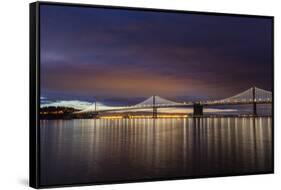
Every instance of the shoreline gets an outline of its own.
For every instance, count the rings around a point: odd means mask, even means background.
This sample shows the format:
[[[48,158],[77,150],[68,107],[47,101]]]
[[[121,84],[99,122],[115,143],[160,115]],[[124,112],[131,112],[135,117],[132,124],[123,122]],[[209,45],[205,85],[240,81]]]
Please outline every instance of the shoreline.
[[[132,118],[122,117],[109,117],[91,118],[40,118],[40,121],[49,120],[85,120],[83,119],[92,120],[119,120],[124,119],[128,120],[139,119],[156,119],[154,120],[161,119],[190,119],[211,118],[272,118],[272,115],[256,115],[258,116],[250,115],[204,115],[202,116],[192,116],[182,117],[184,116],[178,117],[159,117],[155,118],[151,117],[136,117]]]

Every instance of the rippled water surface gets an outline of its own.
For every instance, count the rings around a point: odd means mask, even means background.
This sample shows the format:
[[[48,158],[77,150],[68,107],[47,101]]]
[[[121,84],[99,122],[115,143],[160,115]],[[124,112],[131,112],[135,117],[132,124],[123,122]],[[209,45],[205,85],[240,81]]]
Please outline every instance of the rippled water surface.
[[[54,185],[80,183],[91,183],[131,180],[144,180],[177,177],[187,177],[208,176],[257,173],[272,172],[272,121],[270,117],[262,117],[258,118],[195,118],[159,119],[101,119],[63,120],[40,120],[41,141],[40,146],[41,150],[41,176],[40,180],[42,185]]]

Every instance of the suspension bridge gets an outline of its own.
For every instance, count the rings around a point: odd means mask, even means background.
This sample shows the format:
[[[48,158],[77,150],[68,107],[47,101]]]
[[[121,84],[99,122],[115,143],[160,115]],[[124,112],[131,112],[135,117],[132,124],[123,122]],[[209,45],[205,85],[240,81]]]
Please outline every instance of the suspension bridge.
[[[202,116],[204,107],[208,106],[229,105],[253,105],[252,115],[257,115],[257,104],[272,104],[272,92],[262,89],[255,87],[251,87],[251,88],[233,96],[226,98],[218,100],[195,101],[195,102],[190,101],[188,102],[177,102],[166,99],[159,96],[153,96],[135,105],[112,108],[113,107],[100,109],[99,110],[96,102],[92,105],[85,109],[74,113],[77,114],[81,114],[90,113],[96,115],[100,113],[110,112],[115,111],[128,111],[142,109],[152,109],[152,117],[157,119],[157,109],[162,108],[174,108],[189,107],[193,107],[193,116]]]

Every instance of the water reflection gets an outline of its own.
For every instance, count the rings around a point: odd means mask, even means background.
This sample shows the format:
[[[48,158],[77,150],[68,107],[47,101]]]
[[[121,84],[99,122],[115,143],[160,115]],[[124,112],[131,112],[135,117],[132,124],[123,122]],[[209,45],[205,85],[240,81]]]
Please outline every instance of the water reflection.
[[[41,120],[41,185],[95,182],[173,177],[188,177],[235,174],[243,174],[257,172],[267,172],[272,171],[272,129],[271,117],[261,118],[203,118],[143,119],[102,119],[96,120],[92,119],[74,120]]]

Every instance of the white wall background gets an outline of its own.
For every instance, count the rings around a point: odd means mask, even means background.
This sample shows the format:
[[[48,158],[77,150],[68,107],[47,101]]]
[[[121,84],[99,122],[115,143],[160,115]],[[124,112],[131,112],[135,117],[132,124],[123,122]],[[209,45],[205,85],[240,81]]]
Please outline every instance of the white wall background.
[[[28,108],[29,54],[29,7],[28,3],[33,1],[15,0],[2,0],[0,4],[0,98],[0,116],[1,120],[0,125],[0,189],[7,190],[28,189]],[[157,182],[138,183],[77,187],[70,189],[89,189],[106,190],[119,189],[123,190],[164,189],[217,189],[226,189],[230,190],[235,189],[276,189],[281,185],[280,162],[281,136],[279,127],[281,123],[280,111],[281,105],[280,99],[281,93],[280,83],[281,75],[280,57],[281,36],[281,3],[277,0],[208,0],[104,0],[67,0],[68,2],[128,6],[189,10],[248,14],[269,15],[275,16],[275,170],[275,174],[237,177],[231,177],[200,179]],[[16,117],[12,115],[16,112]]]

